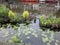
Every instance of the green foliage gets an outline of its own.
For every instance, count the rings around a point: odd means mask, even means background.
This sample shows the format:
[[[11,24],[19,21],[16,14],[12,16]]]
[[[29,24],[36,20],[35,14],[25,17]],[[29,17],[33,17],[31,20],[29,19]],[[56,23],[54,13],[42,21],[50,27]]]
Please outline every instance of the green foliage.
[[[28,11],[24,11],[22,17],[27,20],[29,17],[29,12]]]
[[[42,25],[54,25],[58,24],[56,25],[60,24],[60,18],[57,18],[53,16],[48,16],[48,18],[46,18],[43,14],[40,18],[40,21]]]
[[[20,21],[20,16],[19,16],[7,8],[6,6],[2,5],[0,8],[0,22],[1,22],[8,19],[9,20],[11,21],[9,22],[16,22]]]
[[[7,17],[8,17],[8,15],[9,9],[5,7],[7,6],[2,5],[0,8],[0,17],[4,17],[2,18]]]
[[[12,17],[8,17],[10,18],[10,22],[19,22],[21,19],[22,18],[18,15],[16,14]]]
[[[14,43],[20,43],[20,39],[19,39],[15,36],[13,36],[12,39]]]
[[[40,16],[40,22],[44,25],[46,25],[47,22],[45,21],[47,21],[45,15],[41,15],[43,16]]]

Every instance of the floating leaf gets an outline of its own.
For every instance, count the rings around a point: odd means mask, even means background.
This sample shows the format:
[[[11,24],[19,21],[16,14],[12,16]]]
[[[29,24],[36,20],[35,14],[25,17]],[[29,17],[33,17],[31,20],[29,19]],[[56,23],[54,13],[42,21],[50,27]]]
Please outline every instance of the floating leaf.
[[[57,43],[55,43],[55,45],[60,45]]]
[[[31,31],[28,31],[28,33],[31,33]]]
[[[38,37],[38,35],[36,34],[33,36]]]
[[[42,31],[42,29],[37,29],[40,31]]]
[[[46,42],[50,40],[47,38],[42,38],[43,42]]]
[[[60,41],[56,40],[57,43],[60,43],[58,42]]]
[[[25,33],[25,35],[28,35],[28,33]]]
[[[42,35],[42,36],[47,37],[47,35],[43,34]]]
[[[20,43],[22,41],[15,36],[13,36],[12,39],[13,42],[16,43]]]
[[[43,36],[46,35],[42,33],[41,35]]]
[[[46,42],[44,38],[41,39],[43,40],[41,41]]]
[[[13,34],[15,33],[10,33]]]
[[[30,39],[29,35],[27,38],[28,39]]]
[[[52,45],[49,43],[47,43],[47,45]]]
[[[12,40],[7,41],[10,43],[12,43]]]
[[[47,33],[43,31],[42,34],[43,34]]]
[[[35,33],[32,33],[33,36],[35,36]]]
[[[49,40],[50,43],[53,41]]]
[[[5,37],[6,37],[10,34],[8,32],[5,32]]]

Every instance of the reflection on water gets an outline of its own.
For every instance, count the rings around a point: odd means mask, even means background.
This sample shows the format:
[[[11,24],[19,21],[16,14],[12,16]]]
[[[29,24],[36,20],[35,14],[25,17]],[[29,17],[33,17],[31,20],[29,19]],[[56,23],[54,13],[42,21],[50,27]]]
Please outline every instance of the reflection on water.
[[[46,31],[41,30],[43,29],[39,29],[39,19],[37,17],[36,22],[35,24],[33,19],[32,22],[32,23],[27,26],[24,26],[24,24],[18,24],[21,26],[19,27],[14,28],[10,27],[10,29],[8,25],[7,28],[0,28],[1,32],[0,30],[0,42],[4,42],[9,41],[10,42],[12,38],[12,36],[16,36],[23,41],[24,44],[29,43],[31,45],[60,45],[60,32],[57,32],[51,31],[48,29],[46,29]]]

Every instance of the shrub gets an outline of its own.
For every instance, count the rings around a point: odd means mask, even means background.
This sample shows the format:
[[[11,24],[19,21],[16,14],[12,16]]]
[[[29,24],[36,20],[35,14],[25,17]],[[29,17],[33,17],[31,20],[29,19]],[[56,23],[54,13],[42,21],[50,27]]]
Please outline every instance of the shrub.
[[[22,16],[23,16],[24,19],[28,19],[29,17],[29,12],[28,11],[24,11]]]
[[[6,6],[2,5],[0,8],[0,17],[6,18],[7,16],[8,18],[8,14],[9,10],[10,9],[6,8]]]
[[[41,24],[46,26],[47,25],[52,25],[52,26],[57,24],[58,26],[60,23],[60,18],[56,18],[55,16],[55,19],[53,15],[53,17],[49,16],[47,19],[45,16],[41,16],[40,19]]]

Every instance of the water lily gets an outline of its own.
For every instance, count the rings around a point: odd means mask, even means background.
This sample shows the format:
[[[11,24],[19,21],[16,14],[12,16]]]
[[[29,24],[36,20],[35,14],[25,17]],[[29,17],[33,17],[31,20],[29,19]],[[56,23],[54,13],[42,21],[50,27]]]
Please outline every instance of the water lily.
[[[28,33],[31,33],[31,31],[28,31]]]
[[[56,40],[57,43],[60,43],[58,42],[60,41]]]
[[[55,45],[60,45],[57,43],[55,43]]]
[[[30,39],[29,35],[27,38],[28,39]]]
[[[25,35],[28,35],[28,33],[25,33]]]
[[[52,45],[49,43],[47,43],[47,45]]]
[[[43,37],[47,37],[47,35],[43,34],[42,35]]]
[[[12,40],[14,43],[19,43],[21,41],[15,36],[14,37],[13,35]]]
[[[36,34],[33,36],[38,37],[38,35]]]
[[[53,41],[49,40],[49,44],[50,43]]]
[[[47,36],[46,38],[42,38],[43,42],[48,42],[49,40]]]

